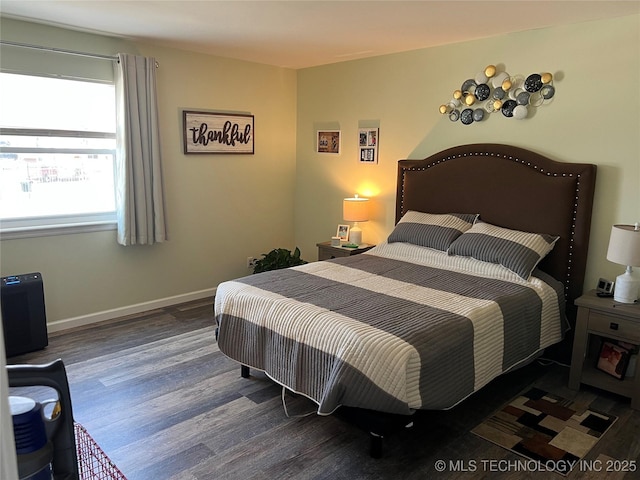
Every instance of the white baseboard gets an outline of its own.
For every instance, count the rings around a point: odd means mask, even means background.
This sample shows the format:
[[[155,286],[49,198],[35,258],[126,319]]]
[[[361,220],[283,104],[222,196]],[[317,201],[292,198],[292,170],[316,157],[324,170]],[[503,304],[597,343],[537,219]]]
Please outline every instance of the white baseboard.
[[[201,299],[214,297],[216,292],[215,288],[202,290],[137,304],[113,309],[47,323],[48,332],[55,332],[77,327],[88,325],[129,315],[135,314],[168,306]]]

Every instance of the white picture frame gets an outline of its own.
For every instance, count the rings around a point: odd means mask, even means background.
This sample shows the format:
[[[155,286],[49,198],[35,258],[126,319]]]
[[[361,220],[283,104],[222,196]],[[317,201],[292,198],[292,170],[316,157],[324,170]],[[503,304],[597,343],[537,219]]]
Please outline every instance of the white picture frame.
[[[359,149],[359,162],[369,164],[377,164],[378,162],[379,128],[360,128],[358,141]]]
[[[349,237],[350,226],[348,225],[339,224],[337,228],[337,231],[336,236],[340,238],[341,241],[348,241]]]

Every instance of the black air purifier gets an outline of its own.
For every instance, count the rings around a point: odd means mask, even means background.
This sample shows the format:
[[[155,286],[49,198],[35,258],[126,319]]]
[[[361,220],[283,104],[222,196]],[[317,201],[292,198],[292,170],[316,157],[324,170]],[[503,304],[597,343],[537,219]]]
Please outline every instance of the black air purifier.
[[[0,294],[4,339],[6,356],[9,357],[45,348],[48,343],[44,294],[42,277],[40,273],[30,273],[1,278]]]

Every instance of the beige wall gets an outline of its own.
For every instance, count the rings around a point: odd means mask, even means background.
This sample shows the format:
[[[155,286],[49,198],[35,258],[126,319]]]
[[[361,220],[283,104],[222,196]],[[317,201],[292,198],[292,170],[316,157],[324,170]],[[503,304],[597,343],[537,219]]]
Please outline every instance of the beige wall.
[[[105,54],[114,54],[121,51],[155,57],[159,63],[158,76],[160,125],[170,241],[152,246],[123,247],[117,244],[114,231],[1,241],[0,262],[2,275],[39,271],[44,275],[48,322],[81,316],[214,288],[223,280],[248,274],[246,259],[280,246],[292,248],[293,244],[293,199],[295,172],[295,135],[296,71],[157,47],[4,19],[2,23],[2,38],[32,44]],[[248,112],[255,115],[255,155],[183,155],[182,150],[181,112],[182,108],[219,111]]]
[[[637,92],[640,84],[640,15],[610,20],[538,30],[399,54],[306,69],[298,71],[297,162],[295,225],[296,240],[305,254],[312,251],[316,242],[329,239],[342,219],[341,199],[356,192],[371,195],[374,200],[373,220],[362,225],[364,241],[374,243],[384,240],[394,225],[397,159],[422,158],[453,145],[482,142],[512,144],[539,152],[559,161],[596,163],[599,167],[586,284],[591,289],[599,276],[613,278],[624,270],[605,259],[611,224],[640,222],[640,96]],[[538,108],[534,117],[519,121],[494,114],[487,121],[467,126],[452,122],[438,113],[438,106],[446,102],[465,79],[472,78],[488,64],[496,64],[513,75],[549,71],[555,75],[556,96],[552,103]],[[358,164],[357,131],[359,126],[380,126],[379,165]],[[341,156],[314,154],[316,128],[338,128],[343,132]]]
[[[591,286],[599,276],[615,277],[622,269],[604,259],[611,223],[640,221],[640,95],[640,15],[585,24],[538,30],[501,37],[295,71],[13,21],[2,20],[2,39],[107,54],[123,51],[156,57],[160,65],[158,75],[163,157],[171,241],[148,247],[123,247],[116,244],[114,232],[106,232],[0,241],[0,271],[2,275],[40,271],[44,275],[49,322],[62,320],[211,289],[221,281],[246,274],[246,256],[258,256],[272,248],[301,246],[303,258],[316,260],[316,243],[330,238],[341,219],[341,199],[356,192],[373,196],[373,220],[363,225],[364,241],[381,242],[393,227],[396,163],[401,158],[420,158],[455,144],[481,142],[509,143],[531,149],[561,161],[590,162],[598,164],[597,191],[586,285]],[[512,74],[554,72],[557,95],[552,103],[539,109],[534,117],[520,122],[493,116],[485,122],[468,126],[453,124],[436,112],[440,104],[448,100],[453,90],[488,64],[503,66]],[[186,156],[182,154],[180,110],[184,108],[254,113],[257,151],[253,156]],[[380,126],[380,160],[378,165],[357,164],[357,127]],[[317,128],[341,128],[343,138],[340,156],[315,154],[315,135]]]

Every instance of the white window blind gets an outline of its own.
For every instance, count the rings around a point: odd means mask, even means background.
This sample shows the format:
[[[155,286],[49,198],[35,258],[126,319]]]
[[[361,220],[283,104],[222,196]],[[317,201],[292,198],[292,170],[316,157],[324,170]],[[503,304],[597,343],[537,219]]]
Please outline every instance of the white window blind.
[[[36,231],[50,233],[52,229],[105,225],[115,229],[114,171],[116,142],[115,88],[114,84],[4,73],[0,73],[0,207],[0,230],[3,235]]]

